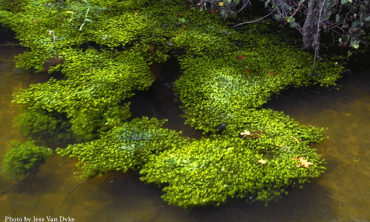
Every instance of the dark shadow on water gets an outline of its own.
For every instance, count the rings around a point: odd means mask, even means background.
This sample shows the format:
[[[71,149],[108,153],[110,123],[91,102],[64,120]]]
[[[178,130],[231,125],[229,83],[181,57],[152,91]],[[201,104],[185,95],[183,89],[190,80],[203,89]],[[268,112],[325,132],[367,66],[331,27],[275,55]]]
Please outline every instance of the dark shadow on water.
[[[0,44],[11,43],[19,44],[18,43],[20,42],[15,38],[16,34],[15,32],[5,27],[1,24],[0,25]]]
[[[290,192],[289,195],[276,202],[272,202],[267,206],[259,202],[252,203],[254,204],[243,203],[243,201],[236,201],[228,203],[226,206],[222,206],[218,208],[207,208],[196,210],[191,212],[198,221],[210,222],[213,221],[286,221],[326,221],[325,214],[326,211],[330,211],[331,205],[330,198],[326,195],[328,192],[325,188],[312,184],[308,184],[302,189],[295,189]],[[322,209],[321,212],[316,209]]]
[[[343,77],[338,82],[339,89],[330,88],[312,87],[302,89],[292,88],[277,96],[273,96],[271,100],[264,105],[264,107],[282,111],[288,114],[293,114],[312,109],[316,111],[322,110],[326,107],[329,107],[333,109],[340,109],[341,104],[350,102],[355,98],[370,94],[370,74],[367,72],[360,72],[358,73],[348,72],[343,74]]]
[[[156,80],[155,81],[148,91],[137,92],[135,96],[131,100],[131,107],[132,117],[141,117],[145,116],[150,117],[154,117],[160,119],[169,119],[165,126],[171,129],[179,130],[183,132],[185,136],[196,138],[201,138],[201,132],[193,129],[189,126],[184,124],[183,112],[180,108],[181,104],[173,93],[173,82],[179,77],[180,73],[178,63],[175,59],[171,59],[170,61],[164,64],[154,64],[151,68],[153,74]]]

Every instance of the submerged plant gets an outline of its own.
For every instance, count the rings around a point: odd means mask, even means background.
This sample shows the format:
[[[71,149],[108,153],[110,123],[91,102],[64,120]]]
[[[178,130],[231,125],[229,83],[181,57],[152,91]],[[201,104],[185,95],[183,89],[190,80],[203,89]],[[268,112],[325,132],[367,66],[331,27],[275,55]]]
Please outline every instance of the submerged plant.
[[[69,142],[73,139],[73,135],[71,131],[71,126],[69,121],[64,117],[57,113],[53,113],[43,110],[27,109],[22,111],[15,121],[16,125],[19,126],[24,136],[32,140],[41,141],[45,141],[49,145],[55,145],[59,146],[64,143]]]
[[[5,175],[12,179],[17,180],[21,180],[37,169],[39,165],[43,163],[47,157],[51,155],[54,152],[50,149],[42,146],[37,146],[31,141],[22,144],[18,143],[14,143],[11,147],[9,151],[5,154],[3,161],[3,170]]]

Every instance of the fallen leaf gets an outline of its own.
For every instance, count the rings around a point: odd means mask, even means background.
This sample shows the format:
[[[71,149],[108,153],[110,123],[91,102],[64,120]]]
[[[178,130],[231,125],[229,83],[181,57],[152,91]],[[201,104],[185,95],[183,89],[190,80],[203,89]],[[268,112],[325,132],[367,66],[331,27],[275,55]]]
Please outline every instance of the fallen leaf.
[[[301,167],[310,168],[308,167],[312,165],[315,163],[310,162],[306,159],[305,159],[302,157],[295,157],[295,160],[299,161],[299,165],[296,167]]]
[[[236,56],[238,59],[243,60],[247,58],[247,56],[240,54]]]
[[[242,132],[241,131],[240,135],[246,137],[246,136],[250,136],[251,134],[251,132],[247,130],[246,130]]]

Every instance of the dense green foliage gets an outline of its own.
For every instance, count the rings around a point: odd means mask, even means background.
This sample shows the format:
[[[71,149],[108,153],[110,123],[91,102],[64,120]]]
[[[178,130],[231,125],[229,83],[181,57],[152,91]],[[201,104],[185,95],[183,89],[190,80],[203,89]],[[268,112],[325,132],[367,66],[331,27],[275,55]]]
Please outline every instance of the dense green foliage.
[[[152,158],[141,171],[143,181],[165,185],[163,198],[170,203],[184,207],[213,204],[218,205],[230,197],[235,198],[247,197],[248,201],[260,200],[267,202],[284,194],[290,185],[304,183],[324,172],[323,161],[313,148],[308,145],[313,142],[318,142],[322,140],[321,129],[301,126],[283,113],[267,109],[258,110],[251,109],[237,112],[226,112],[222,119],[216,118],[212,115],[206,117],[201,115],[194,117],[194,121],[189,121],[192,125],[207,132],[217,132],[216,126],[220,123],[228,123],[222,135],[214,134],[208,138],[195,141],[185,147],[176,147]],[[300,156],[314,164],[307,168],[300,168],[297,161]],[[262,160],[266,161],[266,164],[258,163]]]
[[[313,79],[317,79],[321,85],[332,85],[339,76],[342,67],[334,68],[322,67],[322,73],[312,77],[310,74],[310,67],[309,60],[305,54],[295,57],[291,57],[289,47],[284,47],[272,46],[264,50],[262,47],[255,51],[249,49],[249,51],[236,51],[218,58],[208,57],[192,58],[194,57],[183,57],[180,61],[181,66],[184,70],[184,74],[175,82],[175,89],[179,96],[185,110],[186,122],[198,129],[206,131],[211,131],[219,124],[226,123],[232,119],[237,119],[241,117],[240,113],[248,113],[247,109],[260,107],[268,101],[271,95],[276,93],[292,85],[303,86],[310,84]],[[206,123],[209,127],[203,128]],[[297,51],[293,54],[299,54]]]
[[[33,109],[44,110],[50,112],[64,113],[70,120],[73,131],[78,138],[87,140],[97,137],[96,133],[102,130],[105,130],[117,125],[130,117],[129,107],[129,103],[124,101],[134,95],[133,91],[144,89],[151,85],[153,79],[149,72],[149,68],[140,56],[125,51],[120,53],[108,52],[99,52],[94,49],[90,49],[84,52],[72,49],[66,49],[62,52],[66,59],[63,65],[62,72],[66,74],[67,79],[57,80],[52,78],[48,82],[36,84],[25,90],[20,91],[15,97],[15,101],[20,104],[25,104]]]
[[[16,119],[16,125],[18,125],[25,136],[33,140],[40,141],[45,141],[49,145],[51,144],[59,146],[62,143],[70,142],[72,140],[73,136],[71,131],[69,122],[65,120],[65,118],[57,113],[50,113],[40,110],[27,109],[22,111]]]
[[[72,132],[78,143],[56,150],[60,155],[77,158],[81,179],[116,170],[125,172],[130,169],[141,170],[142,180],[164,186],[164,199],[172,204],[184,207],[222,203],[228,198],[239,198],[248,197],[250,201],[257,200],[268,201],[286,192],[293,184],[302,184],[324,172],[323,159],[308,145],[322,140],[322,130],[312,127],[303,127],[282,113],[260,107],[267,102],[271,95],[289,87],[299,87],[311,85],[333,86],[343,68],[328,60],[318,63],[315,75],[311,75],[312,56],[290,45],[277,36],[265,25],[252,25],[243,30],[235,31],[217,16],[193,7],[186,7],[186,1],[110,0],[72,1],[34,0],[14,1],[2,0],[0,6],[0,22],[14,29],[21,44],[31,49],[18,56],[17,67],[56,74],[49,81],[32,85],[16,93],[14,101],[23,106],[25,114],[18,118],[30,136],[62,129],[61,132]],[[155,80],[150,71],[150,65],[155,62],[165,62],[171,55],[178,58],[182,74],[175,84],[175,90],[182,104],[187,124],[206,133],[203,138],[195,141],[182,137],[181,133],[163,127],[164,121],[145,118],[130,120],[130,99],[139,90],[147,90]],[[222,133],[215,128],[221,124],[228,124]]]
[[[298,145],[287,147],[274,146],[257,140],[245,140],[237,138],[218,137],[214,139],[204,139],[195,141],[181,148],[175,148],[164,152],[144,166],[141,173],[146,174],[142,179],[147,182],[153,182],[159,184],[165,184],[163,198],[171,204],[185,207],[214,204],[218,205],[225,202],[227,198],[247,198],[248,201],[261,200],[266,202],[280,196],[288,190],[285,189],[293,184],[302,184],[319,175],[326,169],[320,165],[324,162],[315,151],[304,146]],[[298,167],[298,162],[294,159],[298,156],[302,156],[315,163],[309,169]],[[267,161],[264,163],[260,160]]]
[[[33,171],[36,170],[39,165],[44,162],[47,157],[51,155],[53,151],[51,149],[41,146],[37,146],[32,142],[27,142],[23,144],[18,143],[14,143],[11,147],[9,151],[5,154],[3,161],[3,173],[10,178],[15,180],[19,180],[23,179]]]
[[[77,157],[81,171],[80,178],[86,178],[114,170],[117,170],[125,172],[130,169],[137,169],[148,161],[149,157],[160,153],[175,146],[181,146],[189,141],[181,137],[181,132],[167,129],[161,127],[165,122],[164,120],[160,121],[156,119],[149,119],[145,117],[141,119],[133,119],[132,121],[124,123],[120,126],[113,129],[102,135],[100,139],[89,142],[70,145],[64,149],[58,149],[57,153],[63,156]]]

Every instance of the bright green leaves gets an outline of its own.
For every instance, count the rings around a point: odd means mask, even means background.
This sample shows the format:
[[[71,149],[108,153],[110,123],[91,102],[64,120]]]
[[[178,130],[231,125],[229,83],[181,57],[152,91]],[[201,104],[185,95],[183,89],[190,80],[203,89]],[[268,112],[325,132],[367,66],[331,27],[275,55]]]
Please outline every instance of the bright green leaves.
[[[227,121],[241,117],[240,113],[245,112],[251,108],[256,108],[260,107],[268,101],[271,95],[291,86],[306,86],[313,83],[314,79],[319,85],[333,85],[340,76],[341,68],[327,62],[322,62],[319,66],[316,76],[312,77],[311,73],[311,57],[306,53],[300,52],[282,43],[278,45],[264,36],[261,36],[252,46],[245,49],[234,50],[220,54],[209,53],[202,57],[193,57],[196,52],[188,51],[189,55],[180,57],[180,65],[183,71],[183,75],[175,82],[175,91],[178,95],[183,105],[184,110],[187,123],[196,128],[206,132],[213,131],[216,126],[223,123],[227,123]]]
[[[316,177],[326,169],[320,165],[323,163],[319,155],[309,148],[302,149],[298,146],[289,151],[275,151],[270,149],[265,153],[259,151],[264,150],[266,146],[263,142],[251,140],[245,140],[238,138],[217,137],[213,139],[205,139],[194,141],[180,148],[176,148],[166,151],[155,157],[142,168],[141,173],[143,175],[142,180],[149,183],[164,184],[163,190],[165,193],[162,197],[172,205],[180,206],[185,208],[204,205],[218,205],[225,202],[229,198],[246,198],[250,201],[259,200],[266,202],[277,197],[286,192],[287,188],[293,184],[306,182],[310,179]],[[298,168],[294,156],[303,155],[315,164],[308,169]],[[261,165],[258,161],[262,158],[266,159],[266,163]],[[279,146],[275,150],[282,150]]]
[[[139,36],[146,32],[149,27],[148,23],[149,19],[144,15],[140,13],[127,12],[116,16],[113,16],[99,20],[94,24],[97,28],[92,29],[86,31],[97,44],[106,45],[113,48],[121,45],[124,46],[132,41],[136,40]]]
[[[125,51],[120,53],[110,52],[100,52],[91,49],[84,52],[77,50],[64,50],[63,55],[65,62],[62,66],[62,71],[68,78],[61,80],[52,79],[45,83],[34,84],[30,88],[19,91],[15,98],[15,102],[37,109],[41,109],[50,112],[55,112],[64,113],[71,121],[73,132],[81,139],[87,140],[97,137],[96,133],[121,124],[125,120],[130,117],[129,107],[129,103],[123,102],[134,95],[134,90],[143,90],[148,88],[154,80],[150,73],[149,67],[144,59],[138,55],[129,51]]]
[[[5,155],[3,161],[3,170],[6,176],[12,179],[17,180],[21,180],[34,171],[38,169],[36,168],[45,161],[45,159],[53,153],[51,149],[41,146],[37,146],[32,142],[27,142],[23,144],[17,143],[13,144],[10,149]]]
[[[175,147],[154,157],[141,169],[142,181],[163,185],[164,199],[171,204],[185,208],[204,205],[218,205],[224,202],[229,198],[244,198],[252,202],[256,200],[267,202],[280,197],[287,192],[292,185],[305,183],[325,172],[324,161],[316,151],[308,146],[312,143],[322,141],[322,130],[310,127],[299,126],[297,122],[281,112],[265,109],[260,110],[250,109],[233,113],[221,121],[215,119],[209,120],[207,115],[193,116],[198,121],[196,127],[209,132],[216,132],[217,124],[228,123],[222,135],[214,134],[209,137],[194,141],[181,147]],[[302,157],[313,164],[306,168],[300,166],[298,159]]]
[[[57,153],[63,156],[76,157],[79,161],[78,165],[81,169],[80,178],[86,178],[105,173],[110,171],[117,170],[124,172],[130,169],[137,169],[142,167],[148,160],[152,156],[157,155],[165,150],[188,143],[188,139],[181,137],[181,132],[167,129],[162,127],[166,120],[160,121],[156,119],[141,118],[143,119],[135,119],[129,122],[124,123],[103,134],[101,138],[89,142],[70,145],[64,149],[58,149]]]
[[[0,21],[14,29],[23,45],[32,49],[18,57],[18,67],[40,71],[58,72],[59,79],[52,78],[46,82],[32,85],[27,89],[20,90],[15,96],[14,101],[25,106],[25,113],[19,120],[33,134],[37,136],[59,129],[62,134],[71,132],[81,142],[56,151],[63,156],[76,157],[81,171],[80,177],[85,178],[115,170],[125,172],[130,169],[140,170],[144,181],[164,185],[164,199],[171,204],[184,207],[223,203],[229,198],[243,198],[266,201],[278,197],[294,184],[302,184],[320,175],[324,170],[322,159],[308,144],[322,140],[322,130],[311,127],[304,127],[282,113],[260,107],[269,100],[271,95],[291,86],[306,86],[310,84],[334,85],[342,70],[340,66],[324,61],[318,65],[316,75],[311,75],[312,56],[287,44],[267,30],[267,26],[251,25],[244,30],[231,29],[215,15],[183,7],[183,1],[137,1],[101,0],[77,1],[67,0],[62,3],[29,0],[19,10],[10,12],[0,6]],[[207,136],[199,140],[192,140],[182,137],[180,132],[163,128],[164,121],[145,118],[128,121],[130,117],[129,100],[138,90],[147,90],[154,80],[149,67],[154,62],[165,62],[170,55],[178,57],[182,74],[175,84],[175,90],[183,106],[186,122],[194,128],[202,130]],[[222,1],[219,8],[235,7],[240,1]],[[228,124],[221,134],[216,128],[222,124]],[[49,63],[50,59],[56,59],[59,63]]]

